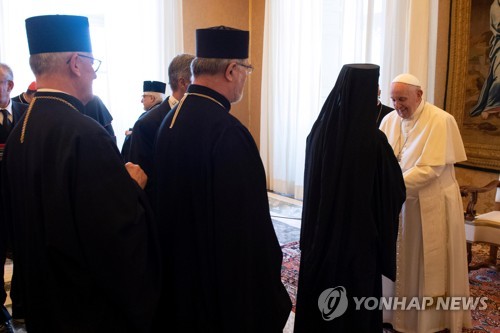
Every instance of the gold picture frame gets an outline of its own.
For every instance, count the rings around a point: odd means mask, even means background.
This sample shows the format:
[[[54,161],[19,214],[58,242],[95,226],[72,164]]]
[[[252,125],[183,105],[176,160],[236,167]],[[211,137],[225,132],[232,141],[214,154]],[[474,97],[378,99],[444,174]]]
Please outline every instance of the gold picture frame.
[[[489,71],[489,42],[487,46],[484,41],[491,37],[492,33],[489,29],[490,23],[490,7],[493,0],[451,0],[450,34],[448,72],[446,90],[445,109],[455,117],[460,130],[466,151],[468,160],[462,164],[474,168],[495,171],[500,171],[500,113],[471,115],[471,111],[477,103],[485,80]]]

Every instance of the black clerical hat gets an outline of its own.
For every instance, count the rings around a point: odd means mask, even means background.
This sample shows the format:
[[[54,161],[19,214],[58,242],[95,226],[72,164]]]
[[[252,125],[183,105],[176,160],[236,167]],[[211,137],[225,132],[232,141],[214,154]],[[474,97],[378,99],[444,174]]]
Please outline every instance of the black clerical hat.
[[[158,81],[144,81],[143,88],[143,92],[152,92],[165,93],[166,87],[166,83],[165,83]]]
[[[196,56],[203,58],[241,59],[245,59],[248,58],[249,52],[249,32],[228,27],[221,26],[202,29],[196,29]]]
[[[92,52],[91,42],[89,30],[89,23],[87,17],[66,15],[47,15],[43,16],[37,16],[26,19],[26,28],[30,55],[42,53],[63,52]]]

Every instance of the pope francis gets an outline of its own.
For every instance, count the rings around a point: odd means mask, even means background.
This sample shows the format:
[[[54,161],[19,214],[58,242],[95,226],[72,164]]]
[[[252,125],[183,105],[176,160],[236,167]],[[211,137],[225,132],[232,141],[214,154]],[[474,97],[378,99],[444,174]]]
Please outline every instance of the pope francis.
[[[396,77],[391,83],[391,98],[395,109],[383,119],[380,128],[386,135],[401,166],[407,191],[406,201],[402,208],[397,249],[397,274],[395,284],[384,279],[384,295],[393,295],[400,298],[425,297],[433,298],[454,296],[467,297],[469,292],[465,237],[462,202],[454,170],[454,163],[467,160],[462,140],[455,120],[452,115],[425,101],[419,80],[411,74],[403,74]],[[471,327],[470,310],[440,310],[431,308],[423,310],[398,310],[384,314],[385,321],[389,321],[398,332],[436,332],[447,328],[452,332],[462,332],[462,327]]]

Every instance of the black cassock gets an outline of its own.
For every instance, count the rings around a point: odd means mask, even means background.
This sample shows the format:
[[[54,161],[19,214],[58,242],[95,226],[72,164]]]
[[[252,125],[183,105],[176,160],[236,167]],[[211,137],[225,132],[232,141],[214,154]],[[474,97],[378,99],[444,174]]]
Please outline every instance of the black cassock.
[[[31,108],[25,115],[27,119],[25,132],[22,120],[9,136],[3,162],[2,176],[7,217],[13,238],[14,249],[15,275],[18,270],[22,270],[21,281],[27,330],[31,333],[42,332],[148,332],[158,303],[160,282],[160,254],[151,212],[144,193],[130,177],[112,137],[96,122],[80,113],[83,107],[78,99],[63,93],[37,92]]]
[[[133,162],[131,156],[131,149],[133,134],[133,130],[135,129],[135,125],[139,122],[150,113],[161,105],[161,111],[157,109],[154,113],[155,117],[161,116],[161,119],[155,119],[153,125],[157,130],[160,125],[163,118],[170,109],[170,105],[168,103],[168,98],[161,102],[163,103],[157,103],[141,114],[138,119],[134,125],[134,128],[129,128],[132,130],[132,134],[126,136],[124,140],[123,145],[121,150],[121,154],[125,162],[132,162],[138,164],[137,162]],[[156,137],[156,132],[152,135],[147,134],[148,140]],[[151,128],[151,117],[148,121],[147,129]],[[137,161],[138,152],[136,148],[135,153],[135,158]],[[147,175],[150,176],[150,172],[148,172],[143,168]],[[144,136],[144,131],[139,135]],[[148,152],[152,157],[152,152]],[[141,143],[140,147],[143,148],[142,143]],[[165,104],[166,102],[166,106],[161,104]],[[148,186],[149,188],[149,181]]]
[[[295,325],[295,333],[326,332],[382,332],[382,311],[355,310],[354,297],[381,297],[381,273],[394,280],[397,232],[400,208],[405,199],[405,187],[400,167],[385,136],[376,126],[379,66],[366,64],[344,66],[307,139],[304,186],[305,185],[300,245],[301,259]],[[318,300],[324,290],[341,286],[345,288],[348,304],[346,312],[339,317],[329,320],[324,320]],[[328,319],[329,308],[322,308]]]
[[[134,125],[132,135],[130,135],[129,161],[136,164],[140,165],[148,177],[148,182],[145,188],[147,194],[152,199],[154,183],[154,164],[153,160],[154,156],[154,147],[158,130],[164,118],[171,109],[169,102],[169,96],[162,103],[154,107],[138,119]]]
[[[155,152],[157,179],[157,215],[166,270],[159,326],[169,328],[173,332],[281,332],[287,320],[291,307],[291,301],[281,281],[281,269],[282,253],[270,218],[264,169],[255,143],[249,132],[236,118],[229,114],[230,104],[226,98],[211,89],[193,84],[188,89],[188,94],[165,118],[158,132]]]
[[[121,154],[125,162],[130,162],[130,149],[132,138],[132,137],[133,132],[132,133],[132,134],[126,135],[121,150]],[[146,115],[148,111],[142,112],[138,119],[139,120]],[[130,131],[134,131],[133,130],[133,128],[129,128]]]

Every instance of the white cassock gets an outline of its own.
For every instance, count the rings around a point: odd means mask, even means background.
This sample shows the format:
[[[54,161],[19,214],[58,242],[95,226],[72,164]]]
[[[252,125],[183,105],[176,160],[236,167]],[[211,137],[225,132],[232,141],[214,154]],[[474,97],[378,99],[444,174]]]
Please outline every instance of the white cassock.
[[[383,289],[384,296],[410,297],[443,297],[452,296],[469,297],[469,289],[466,245],[462,202],[458,183],[455,178],[454,163],[467,160],[462,140],[455,119],[448,113],[423,100],[411,118],[403,120],[394,110],[383,119],[380,128],[386,135],[400,163],[407,191],[407,197],[402,209],[397,251],[397,275],[396,284],[384,277]],[[448,328],[452,332],[462,332],[462,326],[471,327],[470,310],[444,310],[428,309],[420,310],[384,311],[384,322],[391,322],[396,331],[407,332],[434,332]]]

